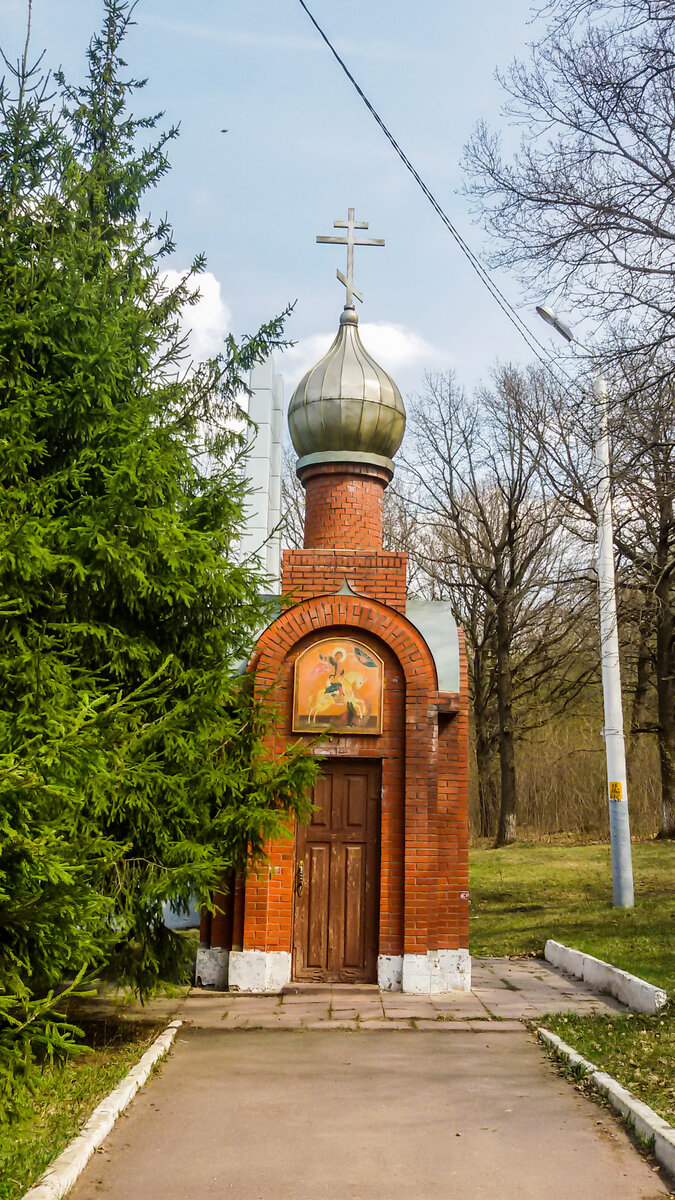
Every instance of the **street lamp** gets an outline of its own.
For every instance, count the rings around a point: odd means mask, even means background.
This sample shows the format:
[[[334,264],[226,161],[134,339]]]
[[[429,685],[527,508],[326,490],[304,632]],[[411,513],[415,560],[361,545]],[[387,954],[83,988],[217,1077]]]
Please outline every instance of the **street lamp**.
[[[598,367],[594,374],[593,392],[599,408],[599,429],[595,444],[595,458],[598,471],[597,499],[598,521],[598,571],[602,678],[604,709],[604,737],[606,752],[614,906],[633,908],[634,894],[627,790],[616,600],[610,477],[610,457],[608,427],[608,392],[606,379]],[[592,357],[592,351],[576,339],[568,325],[549,307],[537,306],[537,313],[569,342],[578,345]]]

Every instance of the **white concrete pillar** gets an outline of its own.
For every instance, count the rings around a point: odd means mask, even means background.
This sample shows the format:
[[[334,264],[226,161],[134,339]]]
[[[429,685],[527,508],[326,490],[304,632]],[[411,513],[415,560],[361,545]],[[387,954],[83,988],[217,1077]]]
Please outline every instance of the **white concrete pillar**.
[[[251,371],[249,384],[251,391],[248,402],[248,414],[258,427],[246,460],[246,479],[253,490],[247,506],[247,527],[240,540],[240,550],[243,558],[256,556],[271,579],[274,590],[280,591],[280,568],[281,536],[277,529],[280,519],[281,497],[281,455],[283,384],[281,377],[275,374],[273,361],[271,357]]]

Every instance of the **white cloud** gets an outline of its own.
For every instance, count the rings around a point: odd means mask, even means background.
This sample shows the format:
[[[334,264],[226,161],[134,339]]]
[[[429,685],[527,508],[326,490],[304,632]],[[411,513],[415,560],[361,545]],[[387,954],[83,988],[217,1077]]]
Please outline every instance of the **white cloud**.
[[[297,341],[294,346],[287,348],[279,357],[278,368],[284,379],[286,389],[295,387],[299,381],[309,369],[323,357],[334,339],[335,334],[317,333],[308,336]]]
[[[195,278],[195,286],[201,295],[196,304],[186,307],[183,312],[182,325],[183,331],[189,335],[189,353],[196,362],[201,361],[215,354],[222,349],[223,338],[231,328],[232,318],[231,311],[222,296],[220,281],[210,272],[205,272]],[[180,282],[184,273],[176,270],[168,270],[162,273],[167,286],[174,287]]]
[[[359,331],[365,347],[372,356],[394,379],[403,391],[407,390],[413,375],[420,375],[426,368],[432,371],[446,369],[448,365],[448,354],[433,345],[416,332],[401,325],[390,323],[367,323],[359,324]],[[316,333],[302,339],[285,351],[280,359],[279,368],[284,378],[286,391],[289,396],[307,371],[323,357],[334,339],[335,333]]]
[[[432,369],[447,360],[447,355],[414,331],[401,325],[381,323],[365,323],[360,328],[362,339],[368,350],[394,377],[397,370],[405,370],[415,367],[419,367]]]

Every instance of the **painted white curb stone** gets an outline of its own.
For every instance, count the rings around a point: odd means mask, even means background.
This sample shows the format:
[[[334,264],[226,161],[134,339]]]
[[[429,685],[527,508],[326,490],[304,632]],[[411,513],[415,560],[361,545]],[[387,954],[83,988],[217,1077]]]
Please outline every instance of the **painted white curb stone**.
[[[154,1066],[168,1051],[182,1022],[174,1019],[158,1036],[136,1065],[96,1108],[80,1133],[50,1165],[37,1182],[25,1194],[22,1200],[60,1200],[72,1187],[93,1154],[109,1134],[118,1116],[127,1106],[148,1078]]]
[[[654,1156],[675,1178],[675,1129],[648,1106],[610,1076],[575,1051],[560,1038],[546,1029],[539,1027],[537,1033],[540,1039],[553,1050],[567,1059],[569,1065],[584,1067],[594,1086],[631,1125],[644,1141],[654,1141]]]
[[[644,980],[594,957],[549,939],[545,944],[544,956],[551,964],[571,975],[584,981],[601,992],[610,994],[633,1010],[655,1016],[668,1000],[666,992]]]

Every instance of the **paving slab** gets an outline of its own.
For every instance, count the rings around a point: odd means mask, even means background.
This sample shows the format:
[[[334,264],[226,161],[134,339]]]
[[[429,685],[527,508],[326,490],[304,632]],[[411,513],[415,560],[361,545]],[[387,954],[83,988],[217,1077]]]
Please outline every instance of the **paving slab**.
[[[400,1019],[434,1019],[437,1014],[431,1004],[420,998],[413,997],[409,1003],[393,1006],[385,1001],[384,1006],[385,1016]]]
[[[512,1031],[428,1032],[249,1032],[197,1029],[179,1031],[172,1056],[138,1096],[75,1185],[70,1200],[273,1200],[464,1200],[630,1200],[667,1200],[670,1191],[633,1147],[618,1121],[568,1084],[521,1025]]]
[[[367,1024],[388,1020],[399,1022],[434,1021],[440,1014],[445,1021],[538,1019],[548,1012],[572,1011],[607,1014],[626,1010],[613,998],[601,996],[581,981],[572,980],[541,959],[474,959],[472,991],[429,996],[404,995],[394,992],[380,992],[376,986],[292,984],[279,995],[265,996],[194,989],[181,1006],[179,1014],[184,1020],[201,1027],[248,1027],[258,1025],[293,1028],[333,1021]]]
[[[626,1011],[613,997],[600,995],[581,980],[572,979],[542,959],[473,959],[471,991],[422,996],[380,991],[376,985],[291,984],[278,995],[263,995],[195,988],[187,996],[184,989],[172,997],[155,999],[144,1006],[132,1004],[120,993],[109,991],[70,1007],[73,1017],[117,1017],[136,1021],[165,1022],[176,1017],[201,1028],[234,1028],[258,1025],[291,1028],[334,1019],[365,1024],[387,1020],[397,1021],[432,1020],[442,1014],[444,1021],[492,1018],[503,1020],[540,1018],[548,1012],[570,1011],[605,1014]]]
[[[375,1004],[371,1002],[363,1003],[355,1003],[350,1005],[336,1004],[334,1000],[331,1000],[331,1011],[335,1014],[350,1013],[363,1015],[370,1012],[373,1015],[382,1016],[382,1006],[379,1002]]]
[[[472,960],[472,992],[494,1016],[512,1017],[518,1015],[518,1006],[522,1009],[521,1015],[525,1018],[535,1018],[552,1011],[577,1011],[607,1014],[626,1011],[624,1007],[611,997],[602,995],[582,982],[571,978],[541,959],[476,958]]]
[[[340,1021],[324,1020],[322,1021],[311,1021],[303,1024],[302,1028],[306,1031],[316,1031],[325,1032],[330,1030],[356,1033],[360,1032],[360,1025],[353,1021]]]

